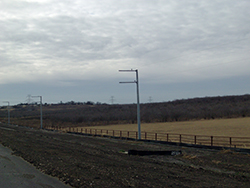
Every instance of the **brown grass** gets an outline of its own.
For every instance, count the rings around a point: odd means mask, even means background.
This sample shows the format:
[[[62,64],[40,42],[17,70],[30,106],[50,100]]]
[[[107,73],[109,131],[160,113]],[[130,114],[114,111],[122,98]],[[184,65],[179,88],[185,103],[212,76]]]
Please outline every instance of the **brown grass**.
[[[141,124],[141,130],[148,132],[155,132],[159,133],[163,132],[172,133],[184,134],[201,135],[223,136],[234,137],[250,137],[250,116],[245,118],[236,118],[226,119],[204,120],[194,121],[176,122],[154,123],[145,123]],[[137,124],[118,124],[120,125],[99,126],[83,127],[86,128],[101,129],[116,130],[137,131],[138,129]]]

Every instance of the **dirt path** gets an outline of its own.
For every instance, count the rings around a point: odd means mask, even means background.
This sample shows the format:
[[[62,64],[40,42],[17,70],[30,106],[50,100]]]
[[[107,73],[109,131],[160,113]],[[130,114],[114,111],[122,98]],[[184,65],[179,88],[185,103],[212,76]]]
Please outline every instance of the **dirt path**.
[[[14,152],[14,154],[22,157],[29,162],[45,173],[59,178],[62,181],[74,187],[158,187],[250,187],[250,158],[249,154],[241,154],[228,151],[205,150],[158,144],[154,144],[132,141],[120,140],[105,138],[83,136],[37,130],[30,129],[19,127],[10,127],[0,124],[0,143],[11,148]],[[152,150],[156,151],[175,150],[182,150],[183,154],[175,156],[165,155],[158,156],[154,155],[142,156],[126,155],[121,153],[122,150],[126,151],[131,149],[138,150]]]

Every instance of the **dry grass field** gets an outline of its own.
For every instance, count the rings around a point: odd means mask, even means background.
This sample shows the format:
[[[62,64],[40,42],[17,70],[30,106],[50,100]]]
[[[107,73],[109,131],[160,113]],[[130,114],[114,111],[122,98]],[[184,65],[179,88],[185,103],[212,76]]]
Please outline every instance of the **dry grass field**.
[[[176,122],[154,123],[145,123],[141,124],[141,131],[150,132],[163,133],[161,132],[170,133],[184,134],[199,135],[217,136],[240,137],[250,137],[250,116],[245,118],[238,118],[224,119],[204,120],[194,121]],[[116,130],[137,131],[138,129],[137,124],[120,124],[118,125],[99,126],[85,127],[81,128],[105,129],[112,130]]]

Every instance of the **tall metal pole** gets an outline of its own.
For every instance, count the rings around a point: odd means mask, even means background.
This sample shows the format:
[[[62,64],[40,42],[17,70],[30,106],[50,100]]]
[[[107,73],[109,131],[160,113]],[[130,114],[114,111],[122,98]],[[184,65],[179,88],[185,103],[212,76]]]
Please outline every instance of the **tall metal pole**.
[[[10,102],[8,101],[4,101],[4,103],[8,103],[8,108],[7,106],[8,112],[8,124],[10,124]]]
[[[119,70],[119,72],[136,72],[136,79],[135,81],[119,82],[120,83],[136,83],[137,97],[137,115],[138,131],[138,137],[139,141],[141,138],[141,130],[140,115],[140,109],[139,94],[139,81],[138,72],[137,68],[136,70],[130,69],[132,70]]]
[[[42,110],[42,96],[40,96],[40,125],[41,123],[40,128],[43,129],[43,120],[42,115],[43,117]]]
[[[138,137],[140,141],[141,138],[141,132],[140,117],[140,109],[139,94],[139,81],[138,74],[138,70],[134,70],[136,71],[136,78],[137,92],[137,116],[138,130]]]
[[[42,96],[31,96],[34,97],[39,97],[40,99],[40,129],[43,129],[43,121],[42,114],[43,116],[42,111]]]

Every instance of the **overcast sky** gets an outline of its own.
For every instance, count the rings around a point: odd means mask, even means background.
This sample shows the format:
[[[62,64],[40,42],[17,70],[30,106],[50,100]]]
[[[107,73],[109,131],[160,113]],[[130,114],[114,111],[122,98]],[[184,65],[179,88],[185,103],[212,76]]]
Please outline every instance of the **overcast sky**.
[[[250,0],[129,0],[0,0],[0,100],[9,101],[13,104],[25,102],[27,95],[42,95],[44,102],[50,103],[65,102],[73,100],[82,102],[89,101],[111,103],[111,95],[116,103],[136,103],[136,95],[135,84],[119,84],[119,81],[135,81],[135,72],[128,73],[118,72],[119,69],[139,69],[140,99],[142,103],[167,101],[176,99],[212,96],[237,95],[250,93],[250,4]]]

